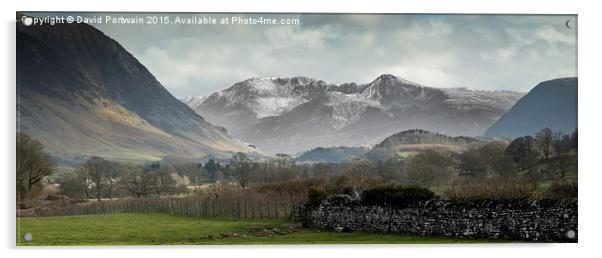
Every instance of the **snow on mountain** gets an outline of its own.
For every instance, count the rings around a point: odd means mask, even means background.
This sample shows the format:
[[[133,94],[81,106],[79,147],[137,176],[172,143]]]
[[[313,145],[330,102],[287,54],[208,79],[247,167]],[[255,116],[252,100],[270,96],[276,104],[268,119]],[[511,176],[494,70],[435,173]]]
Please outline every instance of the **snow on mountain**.
[[[180,101],[186,104],[193,109],[194,109],[198,106],[205,101],[206,97],[202,96],[193,96],[191,97],[187,97],[179,98]]]
[[[363,98],[368,99],[380,101],[384,95],[385,96],[398,95],[396,91],[405,91],[404,93],[414,90],[420,90],[423,86],[421,85],[390,74],[383,74],[370,83],[364,88],[360,94]],[[404,85],[406,87],[397,87],[400,85]]]
[[[516,101],[515,99],[518,93],[511,91],[491,91],[479,90],[463,88],[448,88],[446,89],[442,89],[449,97],[446,102],[459,105],[484,105],[493,106],[497,108],[509,109]]]
[[[455,136],[482,136],[486,129],[498,119],[524,94],[510,91],[486,91],[461,88],[442,89],[424,86],[390,74],[384,74],[367,84],[348,83],[339,85],[329,84],[323,81],[304,77],[280,78],[250,78],[209,96],[198,106],[190,105],[195,111],[209,121],[224,127],[233,135],[257,146],[263,151],[270,153],[283,152],[292,153],[317,147],[337,145],[356,146],[364,144],[373,144],[396,132],[418,128]]]
[[[334,128],[339,129],[349,124],[359,120],[361,114],[365,112],[368,107],[380,108],[381,106],[379,102],[366,97],[360,93],[345,94],[337,91],[332,91],[327,93],[328,100],[325,105],[332,108],[331,116],[337,123],[333,125]]]
[[[295,77],[293,78],[253,78],[240,82],[225,90],[213,94],[207,98],[207,102],[225,102],[227,106],[235,107],[238,106],[244,106],[250,109],[254,113],[256,118],[260,118],[272,116],[277,116],[307,102],[309,92],[303,88],[311,83],[315,83],[318,81],[304,77]]]

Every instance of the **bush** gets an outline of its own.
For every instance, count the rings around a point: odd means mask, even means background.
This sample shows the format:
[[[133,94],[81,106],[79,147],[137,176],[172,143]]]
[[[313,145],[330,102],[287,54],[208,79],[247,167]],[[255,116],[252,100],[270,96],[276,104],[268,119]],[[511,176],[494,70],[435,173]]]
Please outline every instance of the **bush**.
[[[444,195],[446,198],[457,199],[491,199],[495,200],[512,199],[522,199],[534,197],[537,189],[537,184],[533,181],[526,178],[508,177],[494,177],[490,178],[477,178],[460,181],[453,184],[446,190]]]
[[[328,202],[336,206],[350,206],[358,204],[358,200],[353,197],[353,196],[346,194],[336,194],[338,195],[334,195],[327,198]]]
[[[325,200],[328,196],[327,192],[321,189],[311,187],[308,192],[308,197],[307,206],[310,207],[317,207],[321,204],[323,200]]]
[[[434,198],[435,194],[430,190],[425,188],[414,186],[406,186],[393,185],[389,186],[383,186],[365,190],[361,195],[361,200],[364,205],[374,205],[392,207],[402,207],[412,202],[429,200]]]
[[[577,198],[578,194],[578,187],[576,182],[562,182],[558,181],[553,183],[546,192],[546,197],[551,198]]]

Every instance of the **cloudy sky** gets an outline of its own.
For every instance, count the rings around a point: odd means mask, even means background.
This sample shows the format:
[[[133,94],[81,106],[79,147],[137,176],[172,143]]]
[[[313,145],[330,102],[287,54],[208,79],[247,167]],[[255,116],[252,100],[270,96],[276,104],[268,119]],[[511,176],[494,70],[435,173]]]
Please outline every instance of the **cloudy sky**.
[[[303,15],[294,14],[278,15],[254,14],[247,15],[229,14],[169,14],[171,21],[177,16],[211,16],[220,19],[234,16],[249,17],[299,18],[299,25],[131,25],[99,24],[93,25],[119,42],[136,57],[177,97],[208,95],[250,77],[279,77],[306,76],[337,84],[347,82],[368,83],[382,73],[389,73],[424,85],[438,87],[463,87],[492,90],[513,90],[526,92],[543,80],[577,75],[576,61],[577,37],[575,16],[453,15]],[[567,20],[572,20],[572,29],[566,26]],[[116,16],[130,14],[112,14]]]

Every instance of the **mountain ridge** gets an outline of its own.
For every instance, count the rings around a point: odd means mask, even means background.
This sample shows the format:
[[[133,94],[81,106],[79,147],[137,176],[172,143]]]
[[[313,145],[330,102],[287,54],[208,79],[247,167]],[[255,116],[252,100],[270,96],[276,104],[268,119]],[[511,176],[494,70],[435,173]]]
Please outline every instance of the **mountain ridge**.
[[[531,135],[540,130],[547,127],[555,131],[560,131],[565,134],[570,133],[577,128],[578,110],[577,104],[578,92],[578,77],[565,77],[544,81],[535,86],[533,89],[522,98],[506,113],[488,129],[485,135],[489,137],[517,137],[527,135]]]
[[[250,79],[239,82],[230,87],[212,94],[200,104],[194,107],[195,111],[213,123],[223,126],[236,137],[253,144],[268,153],[284,152],[292,153],[317,147],[338,145],[355,146],[376,142],[391,134],[407,129],[419,128],[451,135],[479,136],[521,97],[523,93],[508,91],[494,91],[472,90],[461,88],[434,88],[415,83],[390,74],[384,74],[365,84],[347,83],[336,85],[320,80],[305,77]]]
[[[251,150],[242,143],[230,137],[224,129],[210,124],[194,111],[171,95],[141,63],[117,42],[91,26],[84,24],[58,24],[27,27],[17,22],[17,130],[27,133],[40,140],[53,155],[66,156],[79,155],[88,156],[95,155],[111,158],[126,158],[134,160],[155,160],[167,155],[175,154],[192,157],[215,153],[222,153]]]

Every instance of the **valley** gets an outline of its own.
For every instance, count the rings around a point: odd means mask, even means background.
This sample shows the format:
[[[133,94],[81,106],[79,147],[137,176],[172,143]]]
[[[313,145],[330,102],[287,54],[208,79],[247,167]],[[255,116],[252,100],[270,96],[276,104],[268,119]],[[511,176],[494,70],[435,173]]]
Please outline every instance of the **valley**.
[[[402,77],[427,79],[406,70],[374,66],[378,74],[363,65],[354,72],[370,75],[365,81],[351,82],[332,83],[309,75],[321,75],[310,69],[283,73],[262,71],[256,62],[268,56],[236,56],[231,66],[247,64],[247,69],[207,71],[205,65],[235,56],[227,46],[216,52],[198,51],[175,53],[153,45],[154,34],[136,42],[147,48],[134,50],[131,38],[123,37],[123,45],[94,26],[83,24],[46,24],[30,26],[17,22],[16,182],[17,196],[17,240],[32,232],[34,241],[16,243],[22,245],[241,244],[458,243],[521,241],[546,242],[577,242],[578,152],[577,107],[578,77],[548,78],[531,86],[530,90],[512,85],[488,85],[487,74],[474,75],[483,82],[470,89],[461,86],[468,78],[434,86]],[[225,44],[204,34],[200,37],[184,37],[169,43],[185,48]],[[297,31],[267,30],[263,33],[249,33],[249,38],[280,38]],[[183,13],[175,22],[214,25],[215,16],[203,20]],[[298,43],[305,47],[323,47],[334,42],[325,39]],[[333,73],[345,67],[327,67]],[[278,51],[289,50],[278,43]],[[201,31],[210,26],[194,26]],[[215,87],[215,81],[226,82]]]

